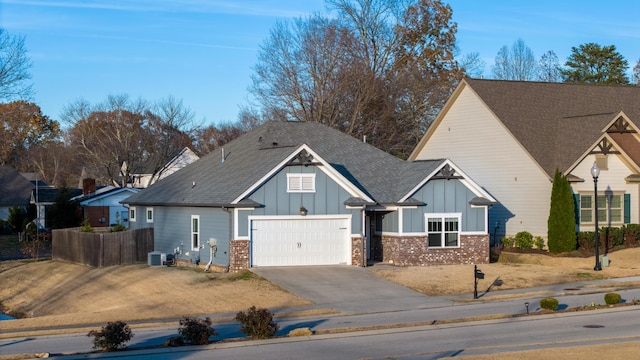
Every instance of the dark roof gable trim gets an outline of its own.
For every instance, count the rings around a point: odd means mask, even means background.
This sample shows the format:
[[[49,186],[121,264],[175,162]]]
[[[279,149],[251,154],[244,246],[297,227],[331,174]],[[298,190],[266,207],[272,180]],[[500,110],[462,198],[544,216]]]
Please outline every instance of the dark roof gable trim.
[[[448,180],[455,179],[461,179],[464,177],[457,175],[456,176],[456,171],[449,164],[445,164],[438,173],[433,176],[432,179],[444,179]]]
[[[602,139],[590,153],[591,154],[601,154],[605,155],[612,154],[620,154],[620,151],[619,151],[615,149],[613,144],[606,138],[602,138]]]
[[[625,120],[623,116],[619,116],[615,121],[609,128],[606,133],[636,133],[636,132],[628,121]]]
[[[314,165],[318,166],[323,164],[320,162],[313,162],[314,158],[312,154],[308,153],[306,149],[302,149],[299,153],[286,163],[286,166],[290,166],[301,165],[305,166]]]

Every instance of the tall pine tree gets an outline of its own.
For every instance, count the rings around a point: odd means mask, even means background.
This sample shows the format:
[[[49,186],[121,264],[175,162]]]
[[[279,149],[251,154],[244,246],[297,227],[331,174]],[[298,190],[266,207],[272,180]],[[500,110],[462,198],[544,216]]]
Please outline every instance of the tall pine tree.
[[[559,253],[572,251],[576,249],[576,233],[575,222],[574,201],[571,188],[567,178],[556,169],[552,186],[550,210],[548,221],[548,248],[551,253]]]

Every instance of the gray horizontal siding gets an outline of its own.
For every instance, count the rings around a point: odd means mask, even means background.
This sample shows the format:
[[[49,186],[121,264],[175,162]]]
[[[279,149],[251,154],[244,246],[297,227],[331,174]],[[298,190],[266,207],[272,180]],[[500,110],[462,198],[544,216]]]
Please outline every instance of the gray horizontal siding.
[[[194,261],[198,258],[201,263],[207,263],[210,258],[210,251],[207,241],[211,238],[217,239],[217,245],[218,249],[213,262],[216,265],[227,266],[229,260],[230,214],[219,208],[189,207],[174,207],[154,206],[155,251],[170,253],[177,247],[181,247],[184,251],[180,258]],[[191,215],[200,215],[200,244],[205,246],[196,251],[191,250]]]

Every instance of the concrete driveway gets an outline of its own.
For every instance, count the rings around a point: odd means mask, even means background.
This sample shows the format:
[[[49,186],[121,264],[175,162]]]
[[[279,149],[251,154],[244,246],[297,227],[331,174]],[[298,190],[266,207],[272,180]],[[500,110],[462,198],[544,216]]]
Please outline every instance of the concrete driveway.
[[[432,298],[372,274],[365,268],[349,266],[297,266],[293,267],[263,267],[250,269],[255,273],[291,292],[312,302],[318,307],[331,308],[346,314],[357,314],[430,308],[451,305],[450,301],[439,298]]]

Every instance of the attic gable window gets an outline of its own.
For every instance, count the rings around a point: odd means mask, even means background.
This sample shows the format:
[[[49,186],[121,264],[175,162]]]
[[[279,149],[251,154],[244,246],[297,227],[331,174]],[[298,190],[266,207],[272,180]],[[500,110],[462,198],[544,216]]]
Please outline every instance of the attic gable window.
[[[287,174],[287,192],[315,192],[315,174]]]

